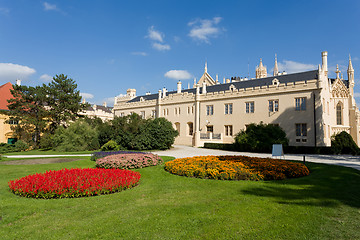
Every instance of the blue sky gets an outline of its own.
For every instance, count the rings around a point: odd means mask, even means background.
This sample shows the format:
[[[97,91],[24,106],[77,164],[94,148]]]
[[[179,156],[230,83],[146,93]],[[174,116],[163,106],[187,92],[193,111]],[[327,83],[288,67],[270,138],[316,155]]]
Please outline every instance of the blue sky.
[[[277,54],[280,70],[293,72],[316,69],[321,62],[321,51],[328,51],[328,62],[331,76],[335,76],[334,72],[338,63],[345,79],[349,53],[351,54],[356,80],[355,91],[360,97],[360,1],[209,1],[82,1],[64,0],[59,1],[13,0],[0,2],[0,84],[10,82],[15,83],[16,78],[21,78],[24,85],[36,85],[48,82],[56,74],[64,73],[75,80],[79,89],[89,102],[101,104],[105,101],[111,104],[115,96],[126,93],[127,88],[137,88],[137,95],[142,95],[148,92],[155,93],[161,88],[165,87],[169,90],[175,90],[177,81],[181,79],[185,88],[195,78],[199,79],[204,71],[204,62],[208,61],[208,71],[214,79],[217,73],[220,80],[234,76],[247,76],[249,67],[250,78],[255,76],[255,69],[261,57],[269,72],[273,69],[274,55]]]

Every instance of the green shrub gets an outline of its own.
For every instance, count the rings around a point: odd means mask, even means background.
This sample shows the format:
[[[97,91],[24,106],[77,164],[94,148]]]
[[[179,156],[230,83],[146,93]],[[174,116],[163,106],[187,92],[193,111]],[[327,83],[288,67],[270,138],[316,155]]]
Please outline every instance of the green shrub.
[[[108,151],[119,150],[118,147],[119,147],[114,140],[111,140],[109,141],[101,147],[101,151]]]
[[[100,148],[98,140],[98,133],[97,129],[92,127],[86,122],[80,119],[72,123],[66,128],[62,126],[58,127],[55,132],[53,137],[53,141],[54,147],[57,151],[78,151],[95,150]]]
[[[349,154],[356,155],[360,153],[360,149],[359,148],[352,138],[351,135],[344,131],[332,136],[331,143],[331,147],[334,153],[337,154]]]
[[[0,154],[8,153],[12,152],[16,152],[18,151],[14,144],[0,143]]]
[[[14,145],[15,145],[15,148],[19,151],[26,151],[29,147],[29,145],[25,142],[21,140],[17,140],[19,141],[16,141]]]
[[[278,125],[268,124],[264,124],[261,122],[260,124],[256,124],[252,123],[245,129],[236,134],[235,138],[235,142],[234,146],[236,150],[240,151],[261,152],[271,152],[273,144],[281,144],[284,146],[288,146],[288,139],[286,138],[286,134]]]

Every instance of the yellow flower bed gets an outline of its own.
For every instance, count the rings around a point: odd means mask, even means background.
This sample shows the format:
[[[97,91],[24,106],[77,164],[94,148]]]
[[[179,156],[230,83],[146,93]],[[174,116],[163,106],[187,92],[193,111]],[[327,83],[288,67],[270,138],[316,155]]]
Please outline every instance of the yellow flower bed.
[[[199,156],[195,157],[177,159],[165,163],[165,170],[173,174],[190,177],[204,178],[226,180],[268,180],[292,178],[310,175],[309,174],[309,170],[305,165],[288,161],[268,158],[260,158],[241,156]]]

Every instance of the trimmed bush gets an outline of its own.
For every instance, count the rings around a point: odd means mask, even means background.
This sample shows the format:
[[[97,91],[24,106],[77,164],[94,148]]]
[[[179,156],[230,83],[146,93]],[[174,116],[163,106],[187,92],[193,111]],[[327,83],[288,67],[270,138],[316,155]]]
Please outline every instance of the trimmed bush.
[[[270,153],[272,150],[272,144],[281,144],[284,146],[288,146],[288,139],[286,138],[286,134],[278,125],[268,124],[264,124],[261,122],[260,124],[256,124],[252,123],[246,129],[239,132],[235,137],[235,142],[234,146],[237,151],[259,152],[263,152]]]
[[[204,178],[226,180],[277,180],[300,177],[309,175],[309,170],[304,164],[282,160],[266,158],[260,158],[241,156],[200,156],[202,157],[197,157],[177,159],[165,163],[165,170],[171,173],[178,175],[190,177]]]
[[[26,151],[29,147],[29,145],[25,142],[21,140],[17,140],[19,141],[16,141],[14,145],[15,145],[15,148],[19,151]]]
[[[20,196],[36,198],[66,198],[90,196],[118,192],[137,185],[141,176],[139,173],[128,170],[112,169],[78,169],[64,169],[56,171],[48,171],[42,174],[36,174],[27,176],[13,181],[9,181],[8,184],[13,193]]]
[[[96,167],[100,168],[113,169],[113,168],[118,169],[127,169],[142,168],[150,166],[154,166],[162,163],[162,160],[158,155],[149,153],[145,154],[134,153],[134,154],[129,153],[127,154],[119,154],[107,156],[96,160]]]
[[[335,154],[349,154],[356,155],[360,153],[360,149],[359,148],[352,138],[351,135],[344,131],[343,131],[331,137],[331,145],[332,149]]]
[[[114,140],[111,140],[109,141],[101,147],[101,150],[104,151],[109,151],[118,150],[118,146],[119,147]]]

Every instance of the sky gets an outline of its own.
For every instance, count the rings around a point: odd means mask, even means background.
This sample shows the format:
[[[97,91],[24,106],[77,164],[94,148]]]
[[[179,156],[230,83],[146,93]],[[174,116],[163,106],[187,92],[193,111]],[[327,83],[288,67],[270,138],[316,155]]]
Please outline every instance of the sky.
[[[272,73],[276,53],[280,71],[291,73],[317,69],[318,64],[321,64],[321,51],[328,51],[329,77],[336,76],[334,72],[338,64],[346,80],[349,53],[355,70],[355,85],[356,101],[360,104],[360,1],[322,1],[293,1],[261,0],[243,1],[170,1],[110,0],[104,1],[86,0],[51,0],[43,1],[31,0],[0,0],[0,85],[21,79],[23,85],[38,85],[50,82],[53,76],[62,73],[75,80],[83,97],[90,103],[113,105],[114,97],[125,95],[128,88],[135,88],[139,97],[147,92],[156,93],[165,86],[169,91],[176,90],[177,81],[181,79],[183,88],[191,87],[195,78],[199,79],[204,72],[205,61],[208,66],[208,72],[214,79],[217,73],[221,82],[223,78],[255,76],[255,69],[261,58],[269,73]]]

